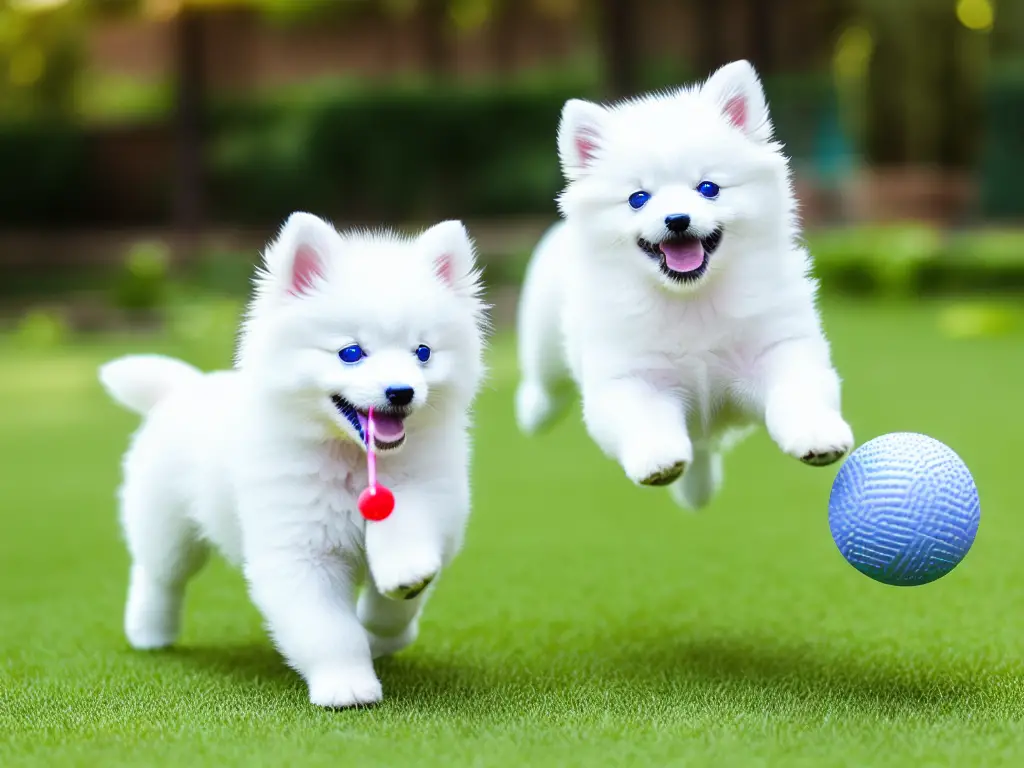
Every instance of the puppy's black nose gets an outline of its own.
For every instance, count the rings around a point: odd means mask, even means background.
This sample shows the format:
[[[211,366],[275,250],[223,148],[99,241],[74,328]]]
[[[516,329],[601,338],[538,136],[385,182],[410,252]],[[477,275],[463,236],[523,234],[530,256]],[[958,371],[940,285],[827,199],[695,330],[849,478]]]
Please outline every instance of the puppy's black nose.
[[[690,216],[686,214],[671,214],[665,217],[665,223],[667,228],[672,232],[678,234],[684,233],[689,229],[691,221]]]
[[[401,407],[409,405],[412,401],[415,393],[413,388],[405,385],[389,386],[385,391],[385,395],[390,405]]]

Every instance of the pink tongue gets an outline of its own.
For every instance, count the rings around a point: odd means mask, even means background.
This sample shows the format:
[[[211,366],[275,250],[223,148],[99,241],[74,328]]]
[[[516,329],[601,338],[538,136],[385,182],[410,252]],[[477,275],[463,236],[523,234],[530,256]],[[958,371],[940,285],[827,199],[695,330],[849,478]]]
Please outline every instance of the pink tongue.
[[[375,413],[374,418],[374,425],[375,437],[385,443],[393,442],[401,438],[404,434],[404,424],[402,419],[394,416]],[[362,413],[358,411],[357,416],[365,434],[367,431],[367,417]]]
[[[376,437],[385,442],[392,442],[400,438],[404,435],[404,424],[402,419],[393,416],[379,415],[375,414],[374,421]]]
[[[659,246],[665,257],[666,265],[675,272],[689,272],[697,269],[702,265],[704,258],[704,250],[701,241],[696,239],[679,242],[664,242]]]

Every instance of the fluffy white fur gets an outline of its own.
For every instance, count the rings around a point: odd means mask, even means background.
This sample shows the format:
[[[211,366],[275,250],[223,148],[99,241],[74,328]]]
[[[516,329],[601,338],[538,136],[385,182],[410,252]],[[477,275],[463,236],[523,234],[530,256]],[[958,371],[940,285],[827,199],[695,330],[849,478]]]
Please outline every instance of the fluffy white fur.
[[[375,703],[383,694],[371,658],[398,651],[413,641],[429,585],[460,548],[470,506],[470,408],[481,381],[485,319],[471,242],[461,222],[443,222],[412,240],[386,233],[340,233],[314,215],[295,213],[268,249],[242,331],[235,370],[204,374],[181,362],[155,356],[129,356],[104,365],[99,376],[114,399],[146,416],[125,456],[120,516],[133,562],[124,623],[129,642],[138,649],[161,648],[177,639],[184,589],[213,546],[243,569],[252,596],[283,656],[307,681],[311,702],[328,708]],[[394,490],[395,512],[384,522],[366,523],[356,509],[357,496],[367,484],[365,450],[356,426],[331,401],[338,394],[360,409],[387,407],[386,387],[410,385],[415,393],[405,421],[406,442],[378,457],[379,480]],[[343,364],[338,351],[356,342],[368,352],[358,364]],[[420,363],[415,350],[423,343],[433,351],[427,363]]]
[[[591,437],[639,485],[671,485],[672,496],[682,505],[696,509],[707,503],[722,482],[722,450],[759,422],[783,451],[810,464],[833,463],[853,446],[853,434],[840,414],[840,386],[815,306],[816,285],[809,275],[809,256],[801,245],[787,158],[774,140],[760,80],[747,61],[725,65],[702,84],[608,106],[573,100],[565,104],[557,142],[567,184],[559,200],[564,219],[541,240],[529,268],[519,311],[519,350],[522,379],[517,395],[517,417],[522,431],[533,434],[549,426],[581,392],[584,420]],[[688,214],[692,236],[705,237],[720,228],[723,234],[702,275],[672,280],[638,242],[660,243],[669,236],[666,216]],[[706,199],[695,190],[706,179],[722,187],[717,199]],[[626,201],[638,189],[652,194],[646,205],[635,211]]]

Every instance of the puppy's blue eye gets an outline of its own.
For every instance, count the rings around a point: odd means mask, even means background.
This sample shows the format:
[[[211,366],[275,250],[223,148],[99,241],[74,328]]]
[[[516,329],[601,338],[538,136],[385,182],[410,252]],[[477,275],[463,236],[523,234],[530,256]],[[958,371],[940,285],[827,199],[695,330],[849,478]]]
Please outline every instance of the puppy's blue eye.
[[[359,362],[365,355],[363,350],[359,345],[355,344],[344,348],[339,352],[339,356],[342,361],[347,364],[354,364]]]
[[[710,181],[703,181],[697,186],[696,191],[705,198],[710,199],[717,198],[720,192],[720,188],[718,184]]]
[[[651,196],[648,192],[641,190],[633,193],[628,199],[629,204],[634,210],[638,210],[644,207],[649,200]]]
[[[431,355],[431,351],[429,347],[425,345],[420,345],[416,350],[415,354],[420,362],[425,363],[430,359]]]

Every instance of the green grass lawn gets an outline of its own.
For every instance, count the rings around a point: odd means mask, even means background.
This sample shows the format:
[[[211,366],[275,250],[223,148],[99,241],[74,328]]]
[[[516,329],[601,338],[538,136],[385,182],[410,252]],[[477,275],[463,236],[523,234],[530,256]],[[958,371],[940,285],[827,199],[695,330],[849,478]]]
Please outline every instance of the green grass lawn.
[[[519,437],[510,414],[515,371],[510,338],[496,340],[491,384],[479,403],[474,516],[464,552],[445,576],[428,608],[418,645],[379,665],[387,701],[370,711],[323,712],[308,705],[304,685],[282,663],[267,640],[239,575],[217,561],[192,584],[181,647],[149,655],[129,651],[120,628],[127,565],[113,506],[120,454],[136,421],[103,398],[93,372],[97,362],[126,350],[174,349],[145,338],[44,352],[0,350],[0,765],[330,765],[525,765],[892,766],[1024,764],[1024,575],[1021,458],[1024,454],[1024,331],[975,340],[950,340],[940,333],[937,305],[829,303],[824,316],[846,384],[846,410],[861,442],[882,432],[923,431],[951,444],[971,466],[981,491],[983,515],[978,541],[964,564],[940,582],[914,589],[884,588],[844,563],[828,534],[827,497],[836,468],[812,469],[779,454],[762,433],[729,456],[724,494],[698,516],[674,508],[663,491],[636,488],[587,440],[576,416],[542,440]],[[230,334],[184,349],[197,364],[218,365],[230,359]]]

